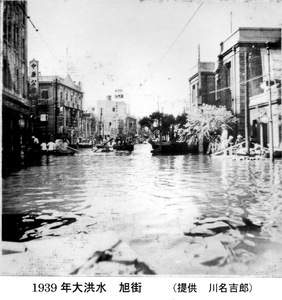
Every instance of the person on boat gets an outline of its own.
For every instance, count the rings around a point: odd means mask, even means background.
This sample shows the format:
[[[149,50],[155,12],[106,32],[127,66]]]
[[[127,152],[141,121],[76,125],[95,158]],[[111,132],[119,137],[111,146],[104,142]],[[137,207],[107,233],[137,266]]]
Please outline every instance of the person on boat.
[[[66,151],[68,148],[68,144],[67,139],[64,139],[62,145],[62,150]]]
[[[232,135],[231,134],[228,138],[228,147],[229,147],[233,146],[234,142],[233,144],[233,139],[234,139]]]
[[[45,153],[47,150],[47,146],[46,141],[43,141],[40,146],[41,146],[41,152]]]
[[[55,142],[55,149],[58,150],[62,149],[62,147],[63,141],[61,139],[57,139]]]
[[[237,135],[237,138],[235,142],[236,145],[240,144],[244,141],[242,136],[241,135]]]
[[[48,149],[46,150],[49,152],[53,152],[55,149],[55,143],[51,140],[50,140],[47,145]]]
[[[39,141],[38,138],[37,138],[34,136],[32,136],[33,144],[38,145],[39,145]]]

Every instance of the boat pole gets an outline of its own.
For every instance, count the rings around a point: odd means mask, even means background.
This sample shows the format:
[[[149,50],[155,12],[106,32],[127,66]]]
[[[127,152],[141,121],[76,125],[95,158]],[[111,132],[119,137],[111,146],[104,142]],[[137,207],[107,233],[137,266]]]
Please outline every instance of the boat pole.
[[[250,141],[249,132],[249,127],[250,122],[249,111],[249,91],[248,86],[249,88],[248,79],[249,81],[248,70],[248,53],[246,50],[245,55],[245,140],[246,154],[249,155],[250,153],[250,144],[249,139]]]
[[[57,138],[57,110],[58,94],[58,80],[56,77],[55,82],[55,106],[54,110],[55,120],[55,141]]]
[[[268,100],[269,116],[268,120],[269,124],[269,144],[270,160],[273,161],[274,161],[274,155],[273,136],[273,127],[272,104],[271,85],[270,63],[270,49],[269,44],[267,41],[266,46],[268,62],[268,89],[269,95]]]

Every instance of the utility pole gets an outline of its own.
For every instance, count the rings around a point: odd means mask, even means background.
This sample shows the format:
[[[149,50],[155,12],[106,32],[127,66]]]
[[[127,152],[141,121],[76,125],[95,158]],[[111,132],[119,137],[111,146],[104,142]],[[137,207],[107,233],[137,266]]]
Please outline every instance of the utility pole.
[[[103,138],[101,138],[102,134],[102,107],[100,110],[100,129],[99,127],[100,131],[99,129],[100,133],[99,139],[102,144]]]
[[[274,161],[274,155],[273,136],[273,128],[272,103],[271,86],[271,82],[270,63],[270,49],[269,44],[270,43],[266,42],[266,46],[268,62],[268,89],[269,95],[268,99],[269,113],[268,119],[269,123],[269,147],[270,157],[271,161]]]
[[[249,114],[249,86],[248,82],[249,78],[248,73],[248,53],[246,50],[245,55],[245,140],[246,154],[249,155],[250,151],[250,144],[249,139],[250,141],[249,132],[250,123]]]
[[[57,110],[58,94],[58,80],[56,77],[55,82],[55,106],[54,110],[55,120],[55,141],[57,138]]]
[[[199,104],[202,104],[201,91],[202,86],[201,77],[200,58],[200,44],[198,44],[198,81],[197,98],[197,106],[196,104],[197,109],[199,108]]]

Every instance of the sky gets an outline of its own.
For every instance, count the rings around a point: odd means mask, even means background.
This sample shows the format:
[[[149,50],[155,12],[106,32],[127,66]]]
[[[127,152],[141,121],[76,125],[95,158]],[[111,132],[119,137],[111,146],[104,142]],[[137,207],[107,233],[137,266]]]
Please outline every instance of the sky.
[[[220,42],[225,40],[240,27],[282,27],[282,1],[214,0],[199,1],[189,0],[28,0],[28,14],[33,24],[29,23],[28,34],[28,54],[29,60],[34,58],[39,61],[39,68],[42,75],[56,75],[65,77],[69,74],[74,81],[81,81],[84,94],[85,108],[95,107],[97,100],[105,100],[108,94],[113,96],[116,89],[122,89],[130,112],[137,117],[143,117],[159,109],[166,113],[181,114],[189,96],[189,79],[198,59],[198,49],[200,48],[201,61],[209,61],[216,62],[220,49]]]

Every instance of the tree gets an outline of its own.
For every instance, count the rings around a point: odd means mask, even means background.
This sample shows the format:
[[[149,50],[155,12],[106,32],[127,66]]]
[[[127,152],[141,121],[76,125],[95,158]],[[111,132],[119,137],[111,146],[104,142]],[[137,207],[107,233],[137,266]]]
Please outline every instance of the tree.
[[[156,111],[158,112],[153,112],[151,115],[143,117],[140,121],[139,119],[139,124],[141,128],[146,127],[150,130],[152,134],[156,137],[161,136],[159,135],[165,136],[169,135],[171,130],[172,126],[176,124],[176,121],[173,115],[166,114]]]
[[[178,115],[176,118],[176,124],[180,127],[178,128],[183,128],[184,126],[187,122],[187,118],[188,114],[184,112],[184,113],[181,114],[183,115]]]
[[[234,124],[237,122],[237,118],[229,111],[223,106],[218,107],[211,105],[204,104],[190,115],[187,116],[187,122],[182,129],[179,129],[178,134],[180,136],[180,140],[186,141],[189,146],[193,146],[197,145],[200,140],[207,141],[209,144],[209,149],[217,149],[220,143],[220,139],[221,129],[222,125],[226,125],[230,129],[232,124]]]

